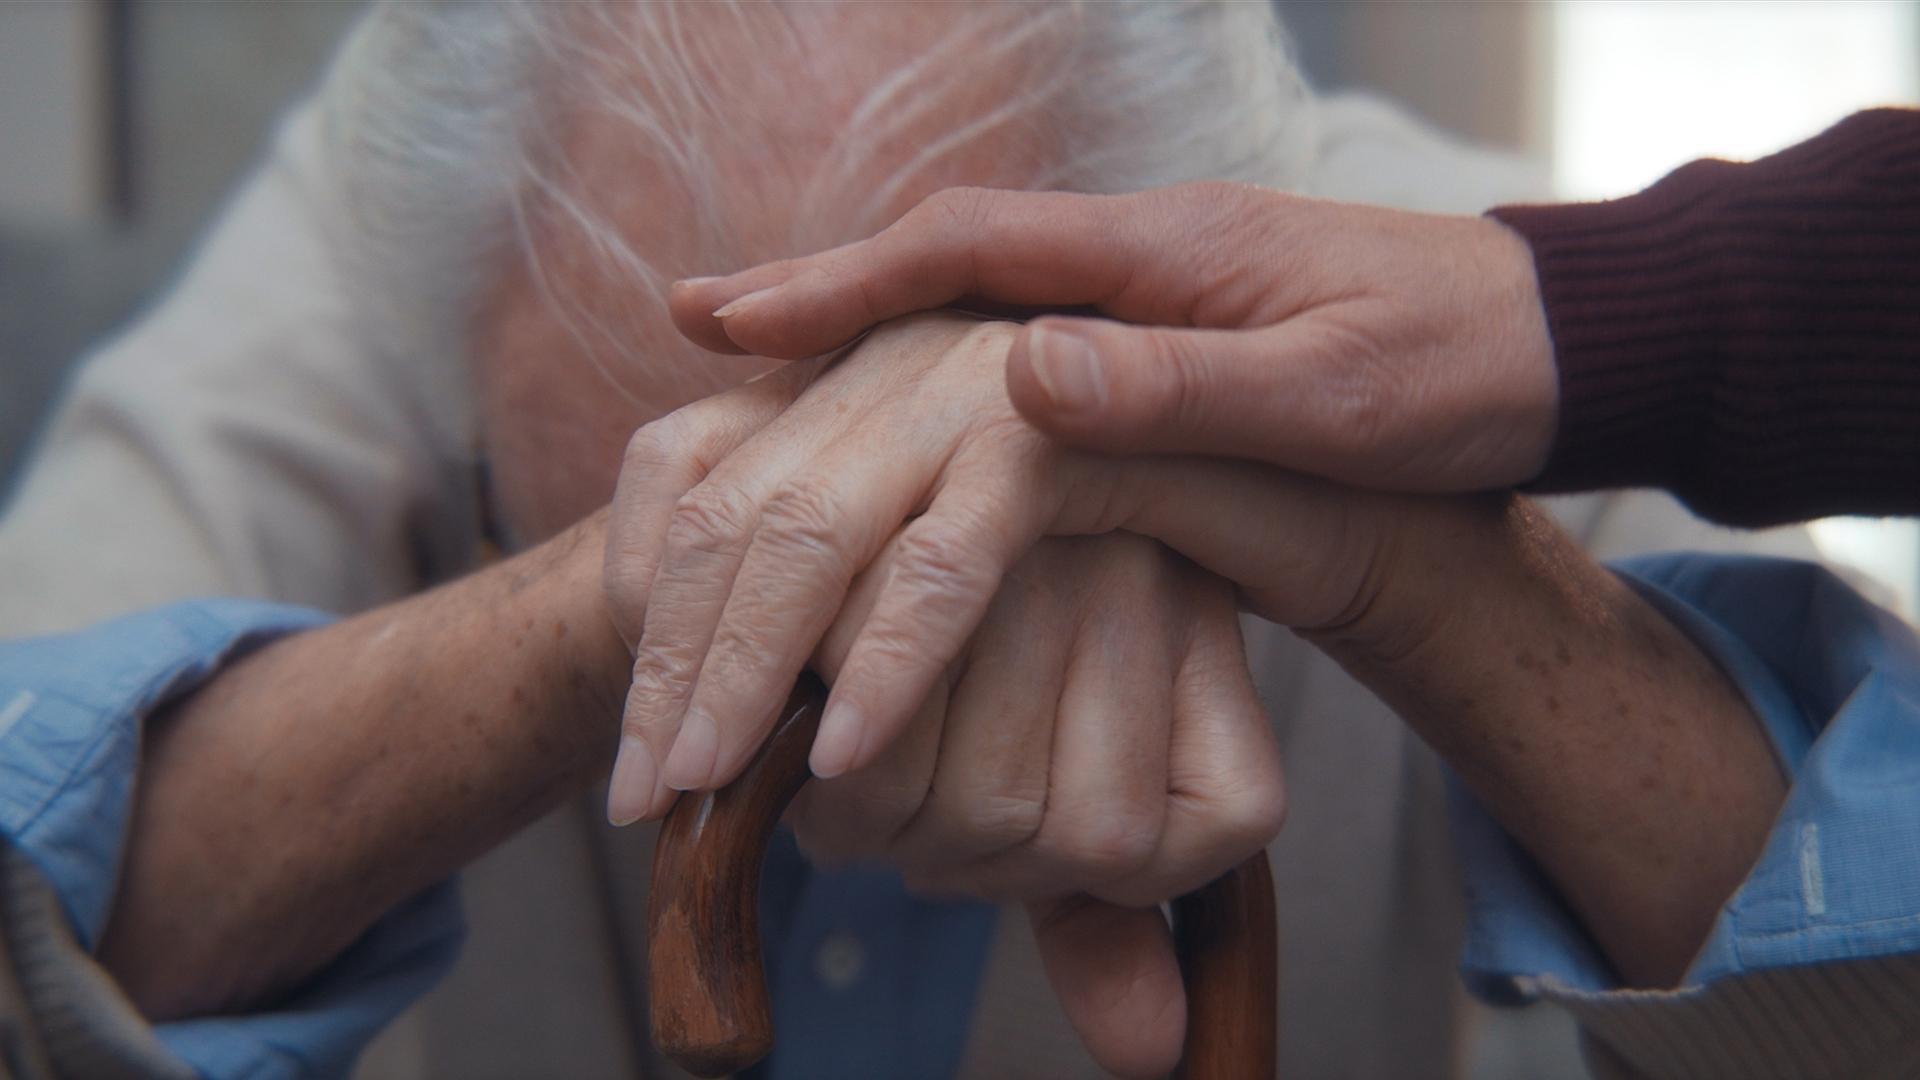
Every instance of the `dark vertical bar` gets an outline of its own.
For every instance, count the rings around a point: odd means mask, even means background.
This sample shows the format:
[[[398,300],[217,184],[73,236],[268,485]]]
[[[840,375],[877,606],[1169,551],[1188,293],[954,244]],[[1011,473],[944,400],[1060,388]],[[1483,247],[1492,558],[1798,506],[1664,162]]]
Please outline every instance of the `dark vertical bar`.
[[[103,197],[109,218],[120,226],[130,223],[138,209],[136,135],[134,91],[134,0],[93,0],[100,5],[100,34],[106,84],[102,109],[105,171]]]

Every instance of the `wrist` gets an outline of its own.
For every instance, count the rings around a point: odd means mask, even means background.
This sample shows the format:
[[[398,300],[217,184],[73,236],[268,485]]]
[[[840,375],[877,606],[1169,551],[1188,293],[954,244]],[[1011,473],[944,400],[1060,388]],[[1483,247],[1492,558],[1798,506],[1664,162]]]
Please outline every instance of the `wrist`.
[[[492,569],[498,578],[491,592],[504,617],[496,622],[516,650],[532,650],[530,668],[508,695],[514,709],[556,727],[569,756],[579,758],[589,774],[598,771],[613,748],[630,674],[631,659],[609,616],[603,585],[606,514],[603,509]]]
[[[602,508],[556,539],[568,545],[562,571],[564,584],[562,594],[568,598],[562,660],[576,710],[593,735],[611,751],[630,682],[632,655],[617,629],[609,607],[604,582],[607,511]]]
[[[1484,237],[1485,280],[1492,291],[1482,310],[1485,322],[1474,336],[1487,355],[1503,358],[1494,375],[1496,392],[1508,398],[1508,408],[1482,419],[1502,434],[1505,444],[1496,451],[1504,465],[1497,470],[1499,483],[1520,483],[1535,477],[1545,468],[1558,431],[1560,387],[1553,340],[1546,314],[1533,249],[1525,236],[1494,217],[1475,219]]]
[[[1480,496],[1413,496],[1386,503],[1374,516],[1369,559],[1349,602],[1337,618],[1314,627],[1296,629],[1300,635],[1347,667],[1390,676],[1446,647],[1450,628],[1468,606],[1488,568],[1500,565],[1496,550],[1520,499],[1504,494]]]

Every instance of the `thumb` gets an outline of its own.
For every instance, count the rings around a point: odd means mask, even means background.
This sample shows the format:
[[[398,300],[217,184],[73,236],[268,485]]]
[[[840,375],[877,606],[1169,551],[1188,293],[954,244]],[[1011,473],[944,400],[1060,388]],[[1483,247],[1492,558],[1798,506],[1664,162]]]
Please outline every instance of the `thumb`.
[[[1340,478],[1363,472],[1362,462],[1371,450],[1349,422],[1352,374],[1325,370],[1303,332],[1285,324],[1253,330],[1192,329],[1133,325],[1089,318],[1049,317],[1033,321],[1015,341],[1007,359],[1007,387],[1014,406],[1031,424],[1063,443],[1109,453],[1169,453],[1237,457]]]
[[[1082,895],[1028,903],[1027,908],[1048,980],[1076,1032],[1101,1068],[1121,1077],[1151,1077],[1167,1075],[1180,1060],[1186,1024],[1186,1002],[1171,933],[1158,908],[1124,908]]]

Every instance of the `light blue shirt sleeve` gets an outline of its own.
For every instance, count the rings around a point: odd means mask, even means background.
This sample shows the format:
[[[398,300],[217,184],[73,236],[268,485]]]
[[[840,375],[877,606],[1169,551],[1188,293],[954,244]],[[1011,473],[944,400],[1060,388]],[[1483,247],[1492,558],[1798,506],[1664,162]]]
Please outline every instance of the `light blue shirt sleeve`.
[[[1619,575],[1710,655],[1747,696],[1792,784],[1758,863],[1722,911],[1681,985],[1698,986],[1744,971],[1920,952],[1920,646],[1911,627],[1857,595],[1827,570],[1804,562],[1741,556],[1669,555],[1630,560],[1616,567]],[[1524,1000],[1543,976],[1576,990],[1606,991],[1618,986],[1612,971],[1535,865],[1455,781],[1451,809],[1468,891],[1468,931],[1461,969],[1470,989],[1492,1001]]]
[[[202,601],[167,606],[69,635],[0,643],[0,831],[35,864],[57,894],[80,943],[95,948],[109,916],[127,832],[144,719],[246,652],[283,635],[321,625],[327,617],[304,609],[246,601]],[[427,891],[390,913],[324,970],[268,1010],[157,1025],[156,1034],[169,1049],[206,1077],[286,1078],[343,1076],[371,1037],[450,968],[464,931],[455,889],[450,881]]]

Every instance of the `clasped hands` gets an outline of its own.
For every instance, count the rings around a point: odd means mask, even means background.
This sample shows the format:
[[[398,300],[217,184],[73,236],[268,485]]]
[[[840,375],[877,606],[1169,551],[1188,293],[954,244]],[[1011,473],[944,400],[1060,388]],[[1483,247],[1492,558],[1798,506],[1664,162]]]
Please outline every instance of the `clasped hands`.
[[[816,775],[791,817],[802,846],[817,858],[880,857],[900,866],[913,888],[1028,903],[1049,975],[1069,1016],[1103,1066],[1127,1075],[1163,1072],[1177,1055],[1185,1017],[1171,940],[1154,904],[1203,884],[1270,842],[1286,802],[1275,737],[1251,683],[1238,625],[1238,608],[1326,639],[1382,647],[1419,630],[1424,615],[1386,601],[1404,531],[1483,512],[1434,499],[1368,495],[1260,465],[1203,458],[1116,458],[1058,446],[1015,413],[1003,374],[1016,325],[924,314],[882,326],[844,354],[795,363],[645,426],[630,440],[609,522],[605,576],[610,614],[635,656],[608,812],[617,823],[663,816],[679,791],[719,787],[735,777],[762,741],[799,670],[812,665],[833,687],[811,762]]]
[[[679,792],[723,786],[744,768],[803,666],[828,676],[832,692],[809,763],[817,777],[792,813],[800,843],[817,858],[888,858],[921,890],[1027,901],[1050,980],[1096,1060],[1123,1075],[1161,1072],[1177,1057],[1186,1015],[1166,925],[1152,906],[1208,881],[1272,840],[1285,811],[1282,766],[1239,639],[1238,608],[1298,630],[1345,661],[1376,670],[1437,630],[1445,594],[1419,579],[1448,545],[1456,558],[1516,523],[1504,502],[1366,493],[1275,467],[1276,460],[1333,475],[1370,475],[1402,447],[1332,416],[1289,412],[1262,360],[1276,346],[1327,359],[1316,379],[1353,386],[1334,350],[1370,333],[1428,341],[1424,320],[1352,290],[1294,287],[1274,271],[1280,236],[1215,249],[1215,265],[1168,265],[1174,238],[1131,234],[1133,221],[1176,221],[1222,240],[1247,221],[1245,202],[1287,197],[1215,183],[1110,200],[1012,192],[943,192],[879,237],[844,250],[675,288],[675,323],[708,349],[792,357],[822,352],[885,318],[969,296],[1020,304],[1091,304],[1151,335],[1152,351],[1104,374],[1058,362],[1076,346],[1112,362],[1128,356],[1094,321],[1049,319],[1032,327],[929,314],[889,322],[835,354],[800,361],[641,428],[628,447],[607,531],[606,601],[635,662],[608,805],[614,823],[661,817]],[[1484,425],[1477,416],[1452,472],[1519,480],[1507,458],[1541,453],[1549,424]],[[1392,268],[1395,248],[1432,251],[1391,215],[1358,209],[1337,227]],[[1523,316],[1519,332],[1464,335],[1458,346],[1539,349]],[[1552,383],[1515,381],[1515,409],[1536,414]],[[1522,266],[1475,279],[1498,296],[1531,272]],[[1445,488],[1460,479],[1424,478],[1416,458],[1402,487]],[[1511,239],[1480,233],[1480,251],[1512,261]],[[1177,374],[1205,395],[1200,409],[1182,409]],[[1102,431],[1147,455],[1102,455]],[[1426,286],[1358,266],[1353,280]],[[1108,413],[1103,430],[1080,430],[1092,413]]]

